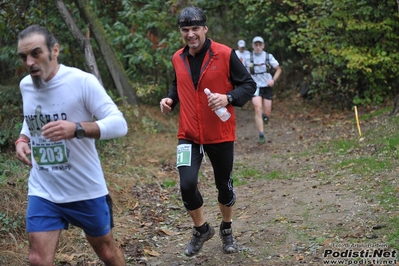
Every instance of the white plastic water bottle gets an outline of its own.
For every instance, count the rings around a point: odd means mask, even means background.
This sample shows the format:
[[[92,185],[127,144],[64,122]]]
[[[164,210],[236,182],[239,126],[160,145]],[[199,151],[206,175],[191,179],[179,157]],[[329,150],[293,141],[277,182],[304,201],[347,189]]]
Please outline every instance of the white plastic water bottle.
[[[228,120],[231,116],[230,112],[228,111],[226,107],[222,107],[215,111],[215,112],[220,119],[224,122]],[[207,88],[205,88],[204,91],[206,95],[210,95],[212,94],[210,90]]]

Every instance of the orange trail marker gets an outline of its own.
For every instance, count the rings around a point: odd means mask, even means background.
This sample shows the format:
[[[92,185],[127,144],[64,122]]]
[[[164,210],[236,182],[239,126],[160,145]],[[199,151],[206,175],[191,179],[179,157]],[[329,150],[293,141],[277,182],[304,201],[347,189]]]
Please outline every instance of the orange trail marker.
[[[359,135],[361,138],[362,133],[361,135],[361,131],[358,117],[357,107],[355,106],[354,105],[354,109],[356,120],[357,126]]]

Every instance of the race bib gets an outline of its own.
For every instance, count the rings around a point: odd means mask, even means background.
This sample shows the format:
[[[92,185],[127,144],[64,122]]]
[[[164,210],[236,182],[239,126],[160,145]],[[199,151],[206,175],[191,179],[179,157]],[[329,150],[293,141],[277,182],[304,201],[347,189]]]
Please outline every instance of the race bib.
[[[66,149],[65,140],[54,142],[48,141],[43,138],[36,138],[31,140],[31,147],[33,154],[33,156],[38,165],[43,166],[49,166],[62,164],[68,162],[67,154]]]
[[[177,146],[177,167],[184,166],[191,166],[191,162],[192,146],[191,144],[181,144]]]

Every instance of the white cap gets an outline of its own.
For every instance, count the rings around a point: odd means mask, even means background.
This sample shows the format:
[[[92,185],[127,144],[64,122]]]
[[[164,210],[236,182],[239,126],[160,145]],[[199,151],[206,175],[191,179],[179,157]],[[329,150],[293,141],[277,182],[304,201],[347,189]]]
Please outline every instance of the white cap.
[[[239,40],[237,44],[239,48],[240,47],[245,47],[246,45],[245,41],[243,40]]]
[[[264,41],[262,37],[258,36],[257,36],[253,39],[252,43],[259,42],[264,43]]]

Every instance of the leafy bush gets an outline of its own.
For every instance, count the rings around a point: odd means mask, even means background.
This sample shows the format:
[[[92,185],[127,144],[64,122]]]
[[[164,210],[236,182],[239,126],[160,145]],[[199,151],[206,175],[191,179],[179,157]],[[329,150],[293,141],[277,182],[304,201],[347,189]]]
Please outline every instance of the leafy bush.
[[[380,104],[390,95],[399,89],[399,78],[396,74],[398,69],[399,53],[397,46],[399,39],[398,33],[399,27],[397,7],[394,0],[382,6],[377,2],[364,0],[360,1],[341,0],[337,1],[313,1],[304,1],[308,7],[314,7],[310,9],[300,9],[295,16],[289,17],[300,25],[297,30],[298,34],[291,37],[292,46],[312,58],[312,88],[317,92],[318,96],[338,103],[349,99],[349,106],[352,101],[356,104]]]
[[[10,215],[4,212],[0,212],[0,230],[4,230],[8,232],[14,231],[22,228],[22,231],[25,227],[25,218],[23,215],[13,216]]]
[[[2,107],[0,110],[0,150],[7,150],[13,147],[14,142],[19,135],[20,130],[23,119],[22,114],[22,101],[18,87],[10,86],[0,86],[0,99],[2,99]]]
[[[173,75],[171,57],[176,50],[181,47],[180,34],[176,27],[176,18],[170,14],[172,7],[172,3],[159,0],[152,1],[145,5],[142,5],[141,1],[131,1],[121,0],[123,7],[119,14],[118,21],[111,25],[105,25],[106,30],[114,47],[130,78],[133,83],[138,83],[143,88],[151,88],[153,96],[165,95],[170,86]],[[156,105],[159,103],[159,97],[149,97],[141,99],[146,103],[150,103]]]

